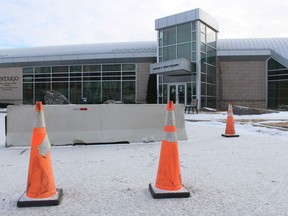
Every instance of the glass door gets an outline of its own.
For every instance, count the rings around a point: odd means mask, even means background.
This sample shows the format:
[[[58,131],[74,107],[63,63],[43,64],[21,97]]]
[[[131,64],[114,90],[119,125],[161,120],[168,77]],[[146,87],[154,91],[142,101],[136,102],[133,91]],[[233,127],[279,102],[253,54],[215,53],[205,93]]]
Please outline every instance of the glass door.
[[[185,84],[179,84],[177,85],[178,87],[177,95],[178,103],[181,104],[185,104]]]
[[[173,103],[178,104],[185,104],[185,97],[186,99],[185,94],[186,94],[185,91],[185,84],[170,84],[169,87],[169,101],[173,101]]]

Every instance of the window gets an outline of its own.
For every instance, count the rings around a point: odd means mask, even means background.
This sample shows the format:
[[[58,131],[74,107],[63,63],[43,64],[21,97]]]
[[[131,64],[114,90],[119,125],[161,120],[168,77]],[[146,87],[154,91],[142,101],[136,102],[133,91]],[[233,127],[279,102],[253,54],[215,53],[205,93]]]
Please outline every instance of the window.
[[[185,24],[179,25],[177,28],[177,43],[190,42],[191,40],[191,23],[187,23]]]
[[[176,44],[176,27],[169,27],[171,28],[167,28],[163,30],[163,44],[164,46]]]

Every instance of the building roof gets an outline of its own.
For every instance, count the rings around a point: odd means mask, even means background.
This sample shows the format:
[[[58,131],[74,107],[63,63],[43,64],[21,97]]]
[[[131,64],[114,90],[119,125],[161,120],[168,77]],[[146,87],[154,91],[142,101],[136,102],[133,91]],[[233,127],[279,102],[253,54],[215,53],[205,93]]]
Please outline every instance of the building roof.
[[[0,49],[0,64],[7,63],[31,62],[48,61],[70,60],[93,59],[99,59],[132,58],[157,57],[157,46],[156,41],[148,41],[146,42],[129,42],[107,43],[92,44],[72,45],[53,46],[39,47],[24,48],[14,49]]]
[[[288,68],[288,38],[245,38],[243,39],[219,39],[217,42],[217,56],[221,57],[222,56],[267,56],[268,59],[270,56]]]
[[[180,13],[161,18],[155,20],[155,28],[156,30],[164,28],[171,26],[178,25],[184,23],[193,21],[200,20],[205,23],[216,31],[218,32],[218,24],[216,20],[208,14],[199,8],[195,9]]]

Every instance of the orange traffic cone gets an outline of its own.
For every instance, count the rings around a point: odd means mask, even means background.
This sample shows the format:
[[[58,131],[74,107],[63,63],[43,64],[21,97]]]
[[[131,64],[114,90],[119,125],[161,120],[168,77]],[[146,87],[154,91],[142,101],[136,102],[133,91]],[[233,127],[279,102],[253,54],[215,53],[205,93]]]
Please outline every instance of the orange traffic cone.
[[[226,126],[225,134],[222,134],[222,136],[227,137],[239,137],[239,135],[236,135],[235,132],[234,122],[233,113],[232,102],[229,102],[228,109],[227,117]]]
[[[46,134],[46,129],[43,111],[42,102],[36,102],[34,124],[32,132],[32,140],[30,154],[30,158],[28,176],[27,187],[26,191],[17,202],[18,207],[45,206],[57,205],[59,204],[63,194],[63,189],[56,189],[55,185],[54,180],[53,172],[50,157],[50,142]]]
[[[190,197],[190,192],[182,185],[180,167],[178,148],[176,127],[174,110],[174,106],[172,101],[167,103],[167,108],[166,119],[164,129],[164,137],[162,141],[160,156],[158,167],[158,171],[155,186],[150,183],[149,185],[149,189],[153,198],[171,198]]]

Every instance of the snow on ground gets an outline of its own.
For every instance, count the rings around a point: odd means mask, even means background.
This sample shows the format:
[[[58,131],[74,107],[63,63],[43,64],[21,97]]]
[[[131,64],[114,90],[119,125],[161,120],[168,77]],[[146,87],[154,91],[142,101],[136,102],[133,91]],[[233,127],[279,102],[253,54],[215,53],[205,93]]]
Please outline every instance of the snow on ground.
[[[225,138],[221,136],[225,129],[225,124],[219,120],[226,120],[226,113],[203,113],[185,115],[188,140],[178,142],[181,165],[182,182],[191,193],[191,198],[173,199],[153,199],[148,189],[149,183],[154,183],[156,178],[161,142],[115,145],[52,147],[51,154],[56,186],[64,190],[64,196],[60,205],[51,207],[17,208],[15,204],[25,190],[28,170],[29,148],[23,147],[5,148],[4,119],[4,114],[0,112],[0,215],[54,215],[177,215],[225,215],[229,216],[238,215],[267,215],[288,216],[288,210],[287,198],[288,194],[288,131],[252,126],[252,119],[274,120],[288,120],[288,112],[253,116],[234,116],[236,122],[240,119],[248,119],[245,124],[235,123],[236,133],[241,136],[237,138]]]

